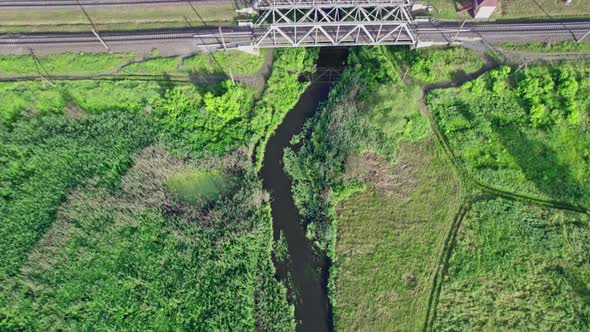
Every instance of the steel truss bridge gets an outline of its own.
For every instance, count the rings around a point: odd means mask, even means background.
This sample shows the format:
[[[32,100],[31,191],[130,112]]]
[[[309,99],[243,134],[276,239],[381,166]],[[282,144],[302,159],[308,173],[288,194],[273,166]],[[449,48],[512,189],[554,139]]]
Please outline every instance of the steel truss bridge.
[[[328,46],[375,45],[415,45],[417,40],[413,26],[413,19],[410,12],[413,0],[259,0],[254,2],[254,8],[259,12],[259,18],[254,24],[255,33],[252,47],[259,48]]]

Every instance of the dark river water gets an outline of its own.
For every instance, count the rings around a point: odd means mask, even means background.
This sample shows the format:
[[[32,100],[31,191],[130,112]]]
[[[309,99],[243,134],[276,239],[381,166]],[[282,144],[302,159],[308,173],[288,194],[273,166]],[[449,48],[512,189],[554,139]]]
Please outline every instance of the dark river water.
[[[279,231],[283,232],[287,241],[290,259],[286,265],[276,265],[279,280],[290,280],[295,296],[295,313],[298,331],[333,331],[332,313],[327,291],[327,279],[330,262],[328,257],[323,253],[316,252],[305,235],[305,231],[300,222],[300,216],[292,198],[290,177],[283,170],[283,150],[288,147],[292,136],[299,133],[308,119],[314,115],[321,102],[325,101],[329,93],[332,82],[312,82],[295,106],[287,115],[267,144],[261,175],[263,180],[264,188],[270,192],[275,241],[279,236]],[[320,56],[317,63],[318,67],[338,68],[342,67],[348,53],[346,49],[327,48],[320,50]]]

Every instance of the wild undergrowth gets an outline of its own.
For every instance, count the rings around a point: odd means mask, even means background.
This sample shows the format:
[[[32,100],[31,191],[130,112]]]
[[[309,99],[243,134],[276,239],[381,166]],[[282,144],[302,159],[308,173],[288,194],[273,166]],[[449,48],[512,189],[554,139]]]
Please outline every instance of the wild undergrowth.
[[[294,330],[293,307],[286,302],[286,290],[274,277],[272,261],[272,225],[268,200],[256,175],[257,166],[251,162],[253,151],[270,133],[296,100],[306,85],[297,79],[313,62],[317,53],[301,49],[276,52],[276,63],[267,87],[260,98],[256,98],[253,89],[241,84],[226,83],[206,86],[160,82],[122,81],[32,82],[0,83],[0,209],[0,248],[4,254],[0,269],[0,330],[45,329],[83,330],[87,329],[190,330]]]

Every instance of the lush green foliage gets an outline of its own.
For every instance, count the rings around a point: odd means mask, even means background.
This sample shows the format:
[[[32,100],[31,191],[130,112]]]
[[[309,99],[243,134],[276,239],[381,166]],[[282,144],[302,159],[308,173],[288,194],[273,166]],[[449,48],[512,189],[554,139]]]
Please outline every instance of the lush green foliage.
[[[361,48],[354,50],[350,57],[350,70],[346,71],[341,80],[333,89],[328,102],[322,111],[308,124],[306,129],[298,139],[308,138],[298,152],[287,150],[285,164],[288,171],[294,181],[293,191],[295,201],[307,227],[308,236],[314,240],[320,249],[332,251],[334,235],[333,216],[330,199],[325,193],[342,184],[341,177],[346,159],[351,153],[366,150],[378,152],[390,160],[394,159],[401,140],[419,140],[428,134],[428,126],[426,120],[419,114],[417,101],[411,99],[420,95],[418,88],[407,86],[401,82],[397,67],[392,61],[389,51],[381,46],[376,48]],[[391,98],[399,98],[410,102],[405,105]]]
[[[292,310],[284,301],[285,294],[273,277],[270,260],[270,220],[260,185],[253,172],[243,168],[250,164],[245,155],[242,160],[226,160],[224,173],[240,174],[239,179],[203,210],[202,205],[186,204],[166,193],[166,179],[174,171],[185,172],[193,166],[169,157],[158,149],[148,148],[134,162],[134,166],[123,179],[121,189],[113,192],[99,186],[90,184],[73,193],[58,214],[58,218],[25,262],[20,273],[8,282],[7,306],[2,312],[3,329],[9,328],[81,330],[89,329],[186,330],[253,330],[257,323],[276,331],[293,329]]]
[[[137,113],[106,112],[98,115],[92,115],[86,120],[69,119],[59,115],[49,115],[37,118],[21,117],[10,126],[0,123],[0,233],[1,237],[0,250],[4,255],[0,266],[0,279],[16,273],[27,253],[53,221],[57,209],[62,202],[68,190],[80,184],[88,178],[98,176],[104,181],[114,184],[130,162],[130,156],[135,150],[151,141],[154,132],[153,126],[144,115]]]
[[[535,67],[510,75],[510,67],[500,67],[458,89],[437,90],[428,96],[429,107],[443,133],[458,157],[462,167],[478,180],[487,185],[513,192],[582,205],[590,207],[590,181],[587,175],[590,174],[590,139],[588,120],[590,100],[590,80],[587,75],[589,67],[564,64],[558,67]]]
[[[430,84],[438,82],[448,81],[461,78],[466,75],[474,73],[481,69],[484,65],[482,58],[476,53],[462,47],[450,47],[446,48],[432,48],[412,50],[402,49],[391,49],[393,61],[404,71],[404,75],[420,85]]]
[[[294,329],[293,307],[287,304],[285,287],[276,281],[272,264],[272,235],[269,205],[243,146],[250,148],[268,136],[295,102],[306,85],[296,79],[310,66],[317,53],[303,50],[277,51],[277,63],[261,100],[255,103],[253,89],[228,83],[203,88],[166,82],[96,81],[56,82],[56,87],[40,82],[0,83],[2,103],[0,107],[0,250],[4,253],[0,269],[0,330],[47,329],[82,330],[90,329],[187,330],[251,330],[286,331]],[[174,159],[158,149],[149,149],[132,162],[132,154],[140,148],[158,141],[184,160]],[[222,187],[217,179],[185,176],[195,169],[220,170],[225,181]],[[187,202],[171,191],[167,180],[189,198],[205,197]],[[230,155],[240,161],[236,165]]]
[[[32,114],[41,113],[61,113],[66,105],[71,103],[89,112],[118,111],[138,112],[144,109],[148,101],[159,98],[162,91],[168,88],[166,83],[133,81],[61,81],[55,83],[55,87],[43,82],[28,82],[0,83],[0,98],[3,102],[0,106],[0,121],[4,120],[9,122],[17,115],[24,111]]]
[[[513,331],[533,330],[584,331],[590,327],[590,310],[588,286],[590,282],[590,247],[590,229],[588,216],[536,207],[496,199],[475,204],[463,223],[453,254],[438,306],[435,330],[440,331],[475,330],[490,330]]]

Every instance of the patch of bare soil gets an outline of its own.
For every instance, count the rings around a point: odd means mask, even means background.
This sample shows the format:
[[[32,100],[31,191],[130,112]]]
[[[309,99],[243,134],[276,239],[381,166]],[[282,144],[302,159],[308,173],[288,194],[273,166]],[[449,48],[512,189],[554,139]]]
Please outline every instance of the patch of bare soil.
[[[84,120],[88,118],[88,113],[73,102],[69,102],[64,109],[64,115],[65,117],[74,119],[79,120]]]
[[[370,184],[374,186],[388,195],[395,195],[407,201],[410,201],[409,194],[416,185],[417,180],[416,176],[417,170],[416,166],[403,160],[396,163],[392,164],[377,154],[370,152],[364,152],[364,153],[353,155],[348,158],[346,162],[346,176],[357,179]]]

